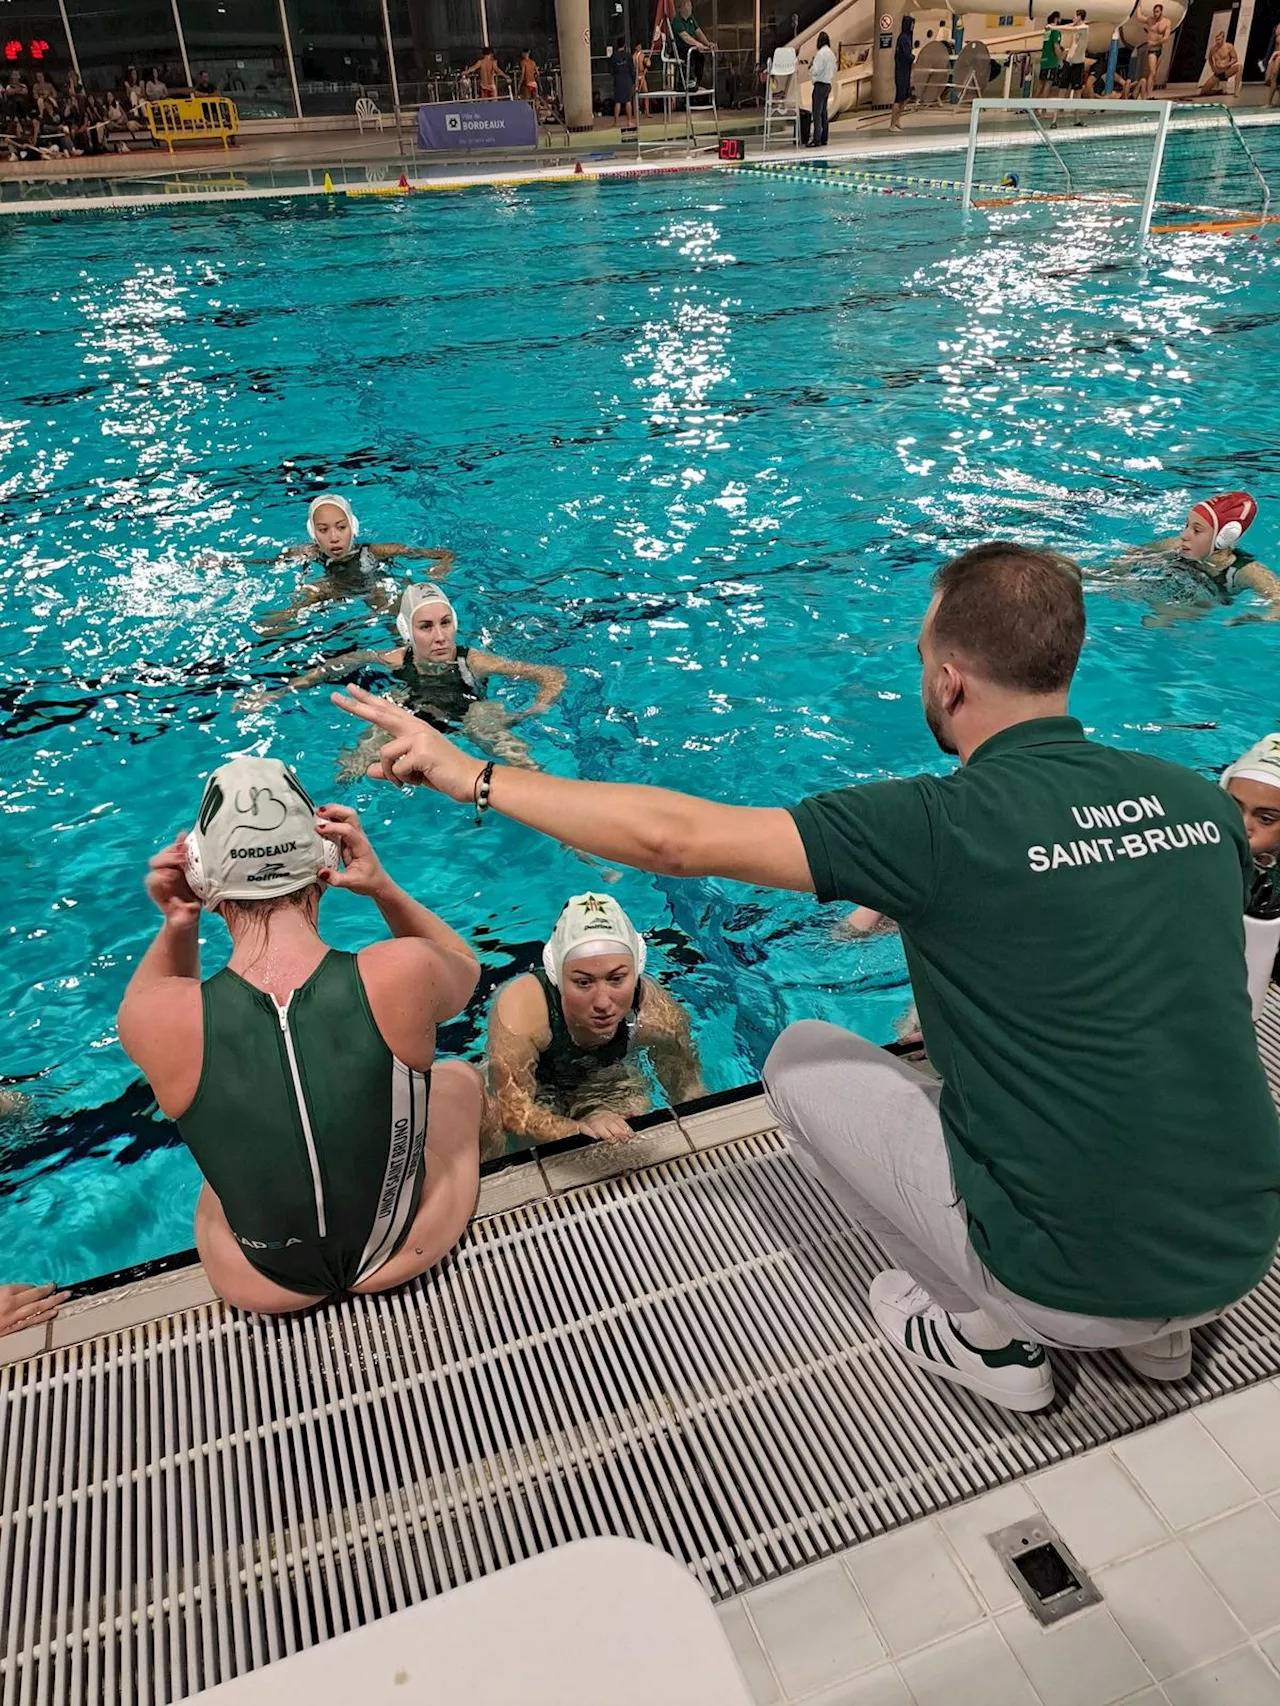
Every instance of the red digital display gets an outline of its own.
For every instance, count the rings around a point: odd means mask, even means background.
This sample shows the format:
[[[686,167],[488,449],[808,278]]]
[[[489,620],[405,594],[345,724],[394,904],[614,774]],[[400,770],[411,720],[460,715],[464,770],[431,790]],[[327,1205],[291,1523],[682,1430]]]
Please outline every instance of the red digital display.
[[[41,61],[49,51],[48,41],[41,39],[35,39],[25,44],[20,40],[12,39],[4,42],[4,56],[7,61],[14,62],[21,58],[25,50],[33,61]]]

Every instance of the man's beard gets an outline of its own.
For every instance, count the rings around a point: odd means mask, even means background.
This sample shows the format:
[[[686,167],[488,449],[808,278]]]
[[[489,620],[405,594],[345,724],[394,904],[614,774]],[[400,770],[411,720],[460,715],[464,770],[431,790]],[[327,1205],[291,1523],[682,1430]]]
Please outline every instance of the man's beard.
[[[927,688],[924,697],[924,712],[927,724],[937,744],[944,753],[955,756],[958,752],[958,748],[946,727],[945,716],[932,691]]]

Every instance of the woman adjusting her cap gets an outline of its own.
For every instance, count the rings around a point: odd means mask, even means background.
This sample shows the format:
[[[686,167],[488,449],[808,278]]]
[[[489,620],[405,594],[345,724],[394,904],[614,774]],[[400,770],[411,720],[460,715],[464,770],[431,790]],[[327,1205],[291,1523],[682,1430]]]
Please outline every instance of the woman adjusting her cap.
[[[337,1293],[382,1291],[427,1271],[459,1238],[477,1197],[482,1085],[474,1068],[435,1060],[435,1030],[469,1001],[479,973],[476,957],[464,940],[388,878],[353,811],[333,804],[317,812],[294,773],[277,759],[237,755],[209,776],[193,829],[152,859],[146,887],[164,922],[129,984],[117,1019],[121,1044],[147,1078],[164,1115],[175,1121],[205,1180],[195,1214],[195,1238],[204,1269],[219,1296],[238,1307],[264,1312],[296,1311]],[[373,898],[392,936],[353,953],[331,949],[317,932],[320,900],[330,886]],[[228,966],[202,982],[199,943],[203,908],[220,916],[232,939]]]
[[[570,897],[543,952],[543,967],[513,980],[500,991],[490,1011],[487,1048],[490,1088],[486,1152],[500,1153],[508,1136],[517,1148],[580,1134],[608,1142],[624,1141],[633,1134],[626,1117],[648,1111],[651,1104],[639,1057],[644,1052],[671,1104],[704,1094],[687,1011],[651,977],[645,977],[646,945],[623,910],[611,896],[588,893]]]
[[[262,632],[273,635],[289,625],[300,612],[312,605],[361,597],[371,609],[386,610],[392,608],[397,589],[382,565],[399,558],[432,559],[438,566],[432,573],[443,579],[454,562],[454,552],[444,548],[419,548],[397,543],[358,545],[360,525],[349,501],[342,494],[328,493],[314,499],[309,506],[306,524],[310,545],[290,548],[285,557],[299,557],[319,563],[321,572],[317,579],[302,586],[288,607],[267,613],[261,624]]]

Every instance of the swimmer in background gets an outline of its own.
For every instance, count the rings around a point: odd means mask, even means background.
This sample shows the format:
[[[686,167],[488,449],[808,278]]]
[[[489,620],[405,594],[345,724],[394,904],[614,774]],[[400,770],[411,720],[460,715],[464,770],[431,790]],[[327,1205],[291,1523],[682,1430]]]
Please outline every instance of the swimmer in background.
[[[301,588],[287,607],[267,613],[260,625],[263,634],[276,634],[289,626],[302,610],[314,605],[359,597],[373,610],[392,609],[397,589],[382,565],[397,558],[430,559],[436,562],[435,578],[444,578],[454,561],[454,552],[444,548],[418,548],[396,543],[358,545],[359,523],[348,501],[339,494],[324,494],[311,502],[306,525],[311,544],[290,548],[284,555],[317,562],[321,567],[321,576]]]
[[[1164,559],[1177,571],[1176,583],[1153,617],[1155,622],[1191,617],[1217,605],[1230,605],[1239,590],[1253,591],[1270,606],[1264,614],[1253,613],[1234,619],[1238,621],[1280,621],[1280,578],[1239,547],[1239,540],[1257,516],[1257,504],[1248,492],[1232,492],[1199,502],[1191,509],[1181,535],[1126,554],[1118,566],[1129,569],[1140,563]]]
[[[613,898],[586,893],[568,900],[544,949],[542,969],[516,977],[499,992],[490,1011],[487,1042],[489,1092],[482,1143],[486,1155],[503,1152],[503,1133],[528,1145],[582,1135],[608,1143],[627,1141],[633,1134],[627,1117],[650,1111],[652,1103],[639,1058],[643,1050],[670,1104],[705,1095],[688,1012],[652,978],[645,978],[646,943]]]
[[[1280,912],[1280,733],[1271,733],[1260,740],[1223,772],[1220,783],[1240,807],[1255,868],[1254,877],[1246,912],[1256,917],[1273,918]]]
[[[559,699],[566,682],[565,672],[556,666],[520,662],[458,643],[456,610],[441,587],[430,583],[410,585],[403,593],[395,624],[404,644],[391,650],[354,650],[335,656],[273,691],[249,693],[237,703],[241,710],[259,710],[285,693],[351,677],[367,666],[389,671],[398,685],[392,696],[419,717],[444,732],[458,728],[482,750],[518,767],[537,768],[525,743],[511,731],[515,722],[545,713]],[[495,675],[534,683],[537,690],[532,704],[521,712],[485,698],[488,680]],[[350,780],[363,776],[387,738],[375,729],[340,758],[339,779]]]

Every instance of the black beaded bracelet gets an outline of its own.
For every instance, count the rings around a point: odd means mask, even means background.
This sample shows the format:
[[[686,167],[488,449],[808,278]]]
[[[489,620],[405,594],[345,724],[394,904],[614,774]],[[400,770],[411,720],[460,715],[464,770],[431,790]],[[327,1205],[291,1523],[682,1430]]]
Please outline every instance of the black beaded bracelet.
[[[477,826],[481,823],[483,813],[489,809],[491,785],[495,764],[491,759],[484,767],[477,778],[473,796],[475,811],[475,822]]]

